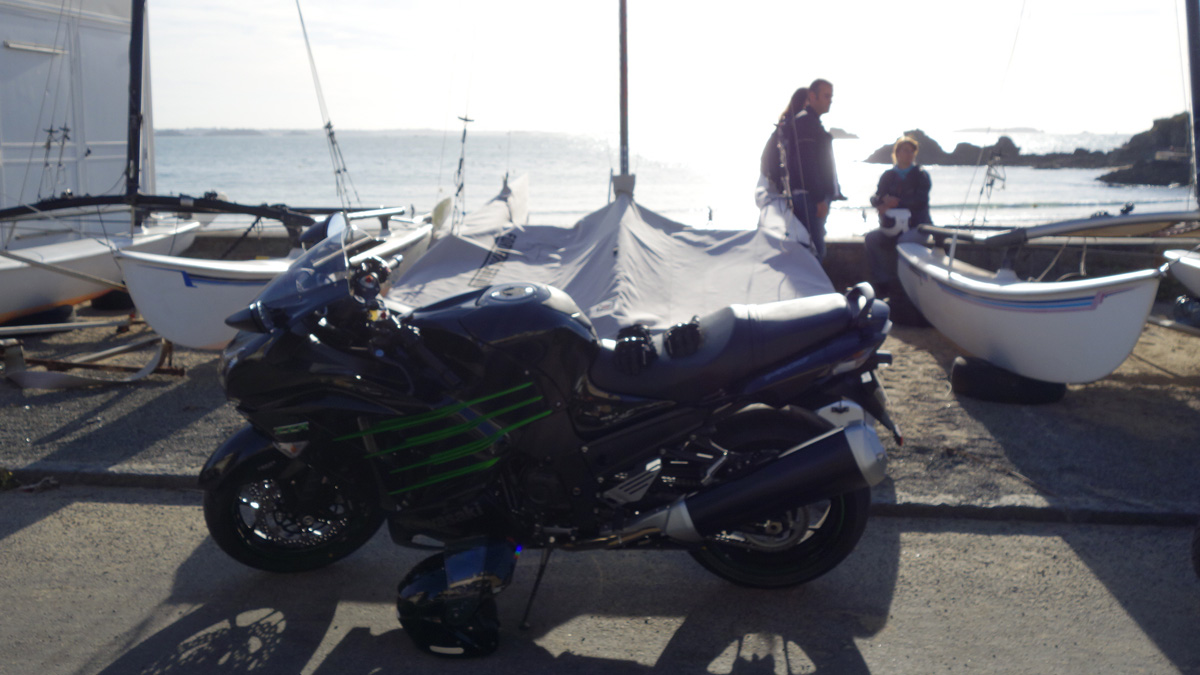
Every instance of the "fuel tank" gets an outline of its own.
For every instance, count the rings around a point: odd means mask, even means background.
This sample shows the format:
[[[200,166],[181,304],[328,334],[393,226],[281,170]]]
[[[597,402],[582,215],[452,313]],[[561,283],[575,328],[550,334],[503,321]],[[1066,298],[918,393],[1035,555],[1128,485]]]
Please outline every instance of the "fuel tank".
[[[518,363],[537,369],[567,391],[585,373],[600,344],[593,325],[576,303],[564,292],[548,285],[532,283],[508,283],[453,297],[416,310],[407,320],[430,338],[429,348],[437,352],[441,347],[453,348],[451,335],[466,337],[503,352]]]

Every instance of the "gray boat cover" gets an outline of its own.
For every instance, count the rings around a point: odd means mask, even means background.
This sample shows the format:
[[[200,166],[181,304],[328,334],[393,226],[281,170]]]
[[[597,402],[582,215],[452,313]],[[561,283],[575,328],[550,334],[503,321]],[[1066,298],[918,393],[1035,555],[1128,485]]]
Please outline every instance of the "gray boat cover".
[[[806,248],[788,240],[783,229],[761,225],[755,230],[701,230],[676,223],[636,204],[628,193],[618,193],[614,201],[571,226],[528,225],[528,178],[524,176],[509,182],[498,196],[468,216],[458,228],[439,237],[413,266],[394,283],[386,298],[393,307],[413,308],[490,285],[511,282],[539,282],[567,291],[591,320],[602,338],[613,338],[620,328],[638,323],[657,331],[733,304],[756,304],[834,292],[833,285],[817,260]]]

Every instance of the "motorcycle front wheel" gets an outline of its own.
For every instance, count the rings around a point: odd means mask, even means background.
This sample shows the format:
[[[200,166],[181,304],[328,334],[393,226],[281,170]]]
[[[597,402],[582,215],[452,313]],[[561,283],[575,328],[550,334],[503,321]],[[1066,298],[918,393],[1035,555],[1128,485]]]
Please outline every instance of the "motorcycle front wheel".
[[[339,467],[334,471],[324,471],[279,455],[261,454],[238,467],[216,487],[204,493],[204,515],[210,535],[223,551],[239,562],[261,570],[286,573],[307,571],[324,567],[353,553],[371,538],[383,522],[384,514],[367,482],[357,478],[351,465]]]
[[[735,531],[726,531],[709,538],[702,548],[690,552],[693,558],[709,571],[735,584],[757,588],[782,588],[806,583],[833,569],[853,551],[864,531],[870,506],[870,488],[861,489],[780,514],[763,521],[746,524]],[[809,424],[776,417],[767,424],[757,423],[723,435],[719,440],[724,448],[736,453],[778,452],[825,432]]]

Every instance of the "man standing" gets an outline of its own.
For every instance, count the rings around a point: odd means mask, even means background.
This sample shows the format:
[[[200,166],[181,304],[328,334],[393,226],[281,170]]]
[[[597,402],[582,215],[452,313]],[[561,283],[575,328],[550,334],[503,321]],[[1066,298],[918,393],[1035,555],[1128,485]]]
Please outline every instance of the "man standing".
[[[824,258],[824,224],[829,213],[829,202],[842,198],[833,161],[833,139],[821,124],[821,115],[828,112],[833,103],[833,85],[823,79],[815,79],[811,86],[794,91],[763,151],[761,163],[762,174],[755,191],[755,201],[760,209],[760,228],[781,219],[788,238],[805,247],[818,259]]]
[[[797,216],[804,222],[810,233],[818,257],[823,258],[825,254],[825,226],[831,201],[844,199],[837,181],[832,145],[832,137],[825,129],[819,118],[831,108],[834,86],[826,80],[817,79],[809,87],[807,104],[804,110],[792,120],[798,154],[799,186],[796,178],[792,178],[793,207]]]
[[[796,90],[780,118],[764,149],[761,162],[762,175],[756,193],[756,200],[765,215],[777,204],[788,203],[791,212],[787,225],[788,236],[810,250],[819,260],[825,255],[825,224],[831,200],[843,199],[837,180],[832,150],[832,137],[825,130],[819,118],[831,108],[833,87],[827,80],[817,79],[809,87]]]

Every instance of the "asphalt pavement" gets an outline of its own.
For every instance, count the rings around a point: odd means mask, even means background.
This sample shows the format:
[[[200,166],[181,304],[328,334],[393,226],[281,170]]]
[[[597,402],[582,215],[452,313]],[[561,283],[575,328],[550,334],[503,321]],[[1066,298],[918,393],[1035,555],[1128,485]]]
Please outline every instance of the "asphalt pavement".
[[[1200,673],[1200,585],[1186,559],[1190,529],[1171,527],[906,518],[874,518],[854,552],[832,572],[798,588],[767,590],[740,588],[709,574],[684,552],[651,550],[555,552],[534,603],[528,630],[519,626],[537,574],[539,555],[521,555],[512,585],[497,597],[501,622],[500,650],[483,660],[451,661],[418,652],[395,619],[395,591],[405,573],[430,553],[394,546],[382,531],[361,550],[334,565],[304,574],[271,574],[245,567],[225,555],[207,535],[197,492],[69,486],[39,494],[0,493],[0,584],[5,610],[0,625],[0,675],[59,674],[83,675],[269,673],[360,675],[397,672],[526,674],[757,673],[920,674],[940,672],[1031,673]]]

